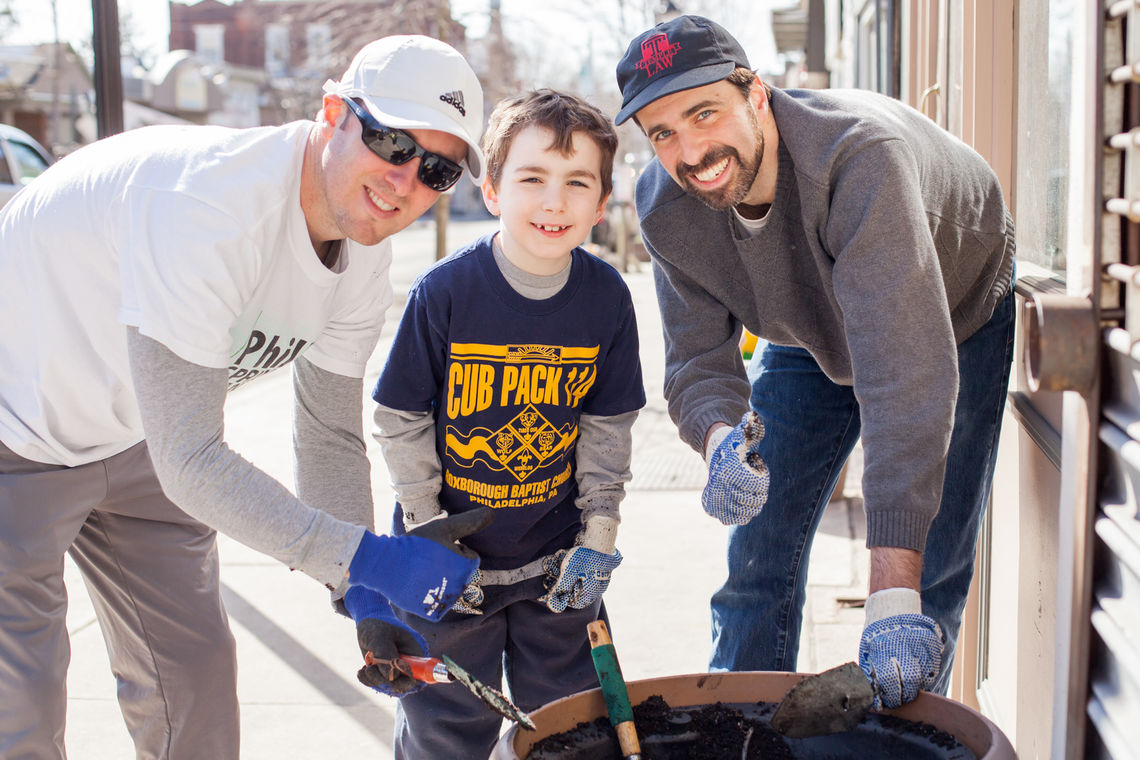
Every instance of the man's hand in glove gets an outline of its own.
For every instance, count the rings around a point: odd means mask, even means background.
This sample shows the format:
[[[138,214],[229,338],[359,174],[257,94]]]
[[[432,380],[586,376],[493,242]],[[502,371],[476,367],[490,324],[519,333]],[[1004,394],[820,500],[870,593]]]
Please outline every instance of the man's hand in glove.
[[[859,664],[875,689],[875,709],[896,708],[915,699],[920,691],[932,687],[940,671],[944,643],[940,627],[933,619],[922,614],[919,592],[905,588],[889,588],[870,594],[866,604],[866,623],[859,648]]]
[[[577,538],[574,546],[561,558],[557,579],[544,598],[548,608],[557,613],[564,611],[567,606],[577,609],[586,609],[602,596],[609,584],[612,571],[622,562],[622,556],[614,547],[618,520],[598,515],[588,519],[584,529]]]
[[[756,413],[751,411],[742,418],[741,423],[724,433],[727,428],[720,428],[711,434],[706,455],[709,470],[708,481],[702,493],[702,506],[706,512],[727,525],[745,525],[759,514],[767,499],[770,479],[767,466],[755,450],[764,435],[764,424]]]
[[[481,530],[495,517],[490,506],[427,522],[403,536],[379,536],[366,531],[349,566],[349,584],[363,586],[377,592],[400,608],[433,621],[439,620],[457,599],[479,564],[478,556],[471,550],[457,543],[459,539]]]
[[[371,654],[371,663],[358,670],[357,676],[360,682],[386,695],[400,697],[413,693],[427,684],[412,678],[397,666],[396,658],[398,654],[427,655],[428,648],[424,638],[397,618],[387,600],[374,591],[360,586],[351,586],[344,598],[344,606],[356,624],[357,638],[362,655]]]

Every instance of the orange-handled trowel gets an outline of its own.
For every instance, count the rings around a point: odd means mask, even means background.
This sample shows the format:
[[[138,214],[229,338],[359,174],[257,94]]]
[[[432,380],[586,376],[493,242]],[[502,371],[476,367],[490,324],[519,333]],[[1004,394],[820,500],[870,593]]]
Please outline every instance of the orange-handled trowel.
[[[535,730],[535,723],[504,695],[495,689],[477,680],[446,655],[437,658],[406,655],[401,655],[396,658],[396,666],[403,672],[416,680],[430,684],[459,681],[492,710],[528,730]],[[365,655],[365,663],[371,666],[377,662],[368,651]]]

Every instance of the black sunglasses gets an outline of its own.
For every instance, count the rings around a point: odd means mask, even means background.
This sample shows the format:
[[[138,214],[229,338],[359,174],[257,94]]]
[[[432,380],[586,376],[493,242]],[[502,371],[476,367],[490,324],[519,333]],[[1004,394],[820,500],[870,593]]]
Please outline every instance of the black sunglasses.
[[[425,150],[404,131],[382,125],[354,98],[343,98],[360,122],[362,128],[361,137],[365,145],[380,158],[393,165],[403,165],[417,157],[422,158],[417,174],[419,181],[432,190],[442,192],[454,185],[462,175],[463,167],[447,158]]]

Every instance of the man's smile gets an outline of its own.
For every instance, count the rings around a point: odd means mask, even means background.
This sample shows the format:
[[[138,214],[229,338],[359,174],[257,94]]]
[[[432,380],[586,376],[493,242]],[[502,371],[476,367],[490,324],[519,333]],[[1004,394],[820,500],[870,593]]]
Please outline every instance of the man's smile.
[[[382,211],[388,212],[396,210],[398,207],[383,200],[369,188],[365,186],[365,190],[368,196],[377,207]]]
[[[718,162],[698,172],[694,172],[693,175],[697,180],[703,183],[708,183],[718,179],[727,167],[729,162],[729,157],[726,156]]]

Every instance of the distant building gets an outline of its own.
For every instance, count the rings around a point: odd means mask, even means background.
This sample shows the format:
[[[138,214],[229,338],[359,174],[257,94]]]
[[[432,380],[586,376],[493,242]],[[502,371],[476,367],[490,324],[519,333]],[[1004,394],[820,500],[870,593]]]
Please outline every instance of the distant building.
[[[323,82],[344,70],[357,50],[372,39],[392,34],[422,34],[442,39],[466,54],[466,28],[451,17],[449,0],[236,0],[232,3],[204,0],[191,4],[170,0],[169,52],[160,54],[149,71],[123,61],[123,128],[130,129],[153,124],[187,123],[220,125],[241,128],[313,118],[321,106]],[[0,121],[22,129],[59,156],[97,138],[94,80],[84,61],[68,44],[0,46]],[[452,209],[459,214],[479,213],[484,209],[478,190],[465,181],[452,193]],[[485,69],[501,65],[501,61],[485,61]],[[489,91],[485,109],[494,104]]]
[[[466,38],[465,27],[450,17],[450,3],[439,0],[422,0],[414,3],[389,0],[239,0],[229,5],[213,0],[203,0],[192,5],[170,2],[170,51],[187,50],[206,65],[239,67],[265,72],[264,97],[260,105],[264,123],[278,123],[312,116],[320,106],[322,83],[345,69],[356,51],[370,40],[386,35],[418,33],[442,39],[463,52]]]
[[[392,34],[424,34],[447,42],[466,54],[466,28],[451,17],[448,0],[241,0],[228,4],[212,0],[202,0],[192,5],[170,2],[170,58],[164,61],[165,72],[152,72],[153,106],[193,121],[246,127],[256,111],[259,124],[276,124],[313,117],[321,107],[324,80],[340,75],[358,49],[373,39]],[[451,207],[455,214],[485,213],[480,193],[469,182],[461,182],[451,194]],[[485,108],[493,105],[488,97]]]
[[[826,14],[828,10],[824,0],[799,0],[788,7],[772,10],[772,28],[777,50],[786,59],[786,69],[783,80],[775,83],[781,86],[795,88],[827,88],[831,82],[827,63]],[[834,7],[838,7],[836,3],[830,3]]]
[[[265,118],[261,105],[266,99],[267,76],[262,69],[216,62],[190,50],[173,50],[159,56],[151,70],[124,78],[124,119],[126,128],[157,123],[170,123],[172,117],[179,122],[239,127],[259,126],[273,120]]]
[[[0,46],[0,122],[22,129],[55,154],[60,155],[95,137],[93,80],[82,58],[66,43],[45,43],[36,45]]]

